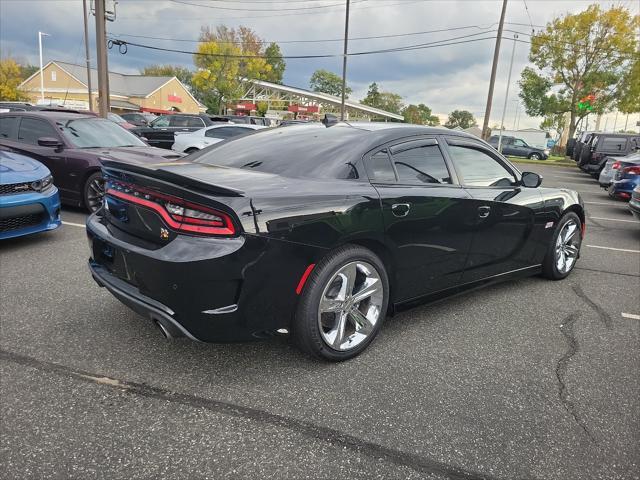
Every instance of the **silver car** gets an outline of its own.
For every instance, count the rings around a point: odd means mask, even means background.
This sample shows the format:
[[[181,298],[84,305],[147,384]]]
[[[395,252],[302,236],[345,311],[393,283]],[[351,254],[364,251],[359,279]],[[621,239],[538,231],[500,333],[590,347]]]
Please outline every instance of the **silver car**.
[[[634,165],[640,165],[640,153],[634,153],[627,156],[616,157],[612,156],[608,157],[604,167],[601,172],[598,180],[601,187],[607,189],[613,181],[616,173],[622,168]]]

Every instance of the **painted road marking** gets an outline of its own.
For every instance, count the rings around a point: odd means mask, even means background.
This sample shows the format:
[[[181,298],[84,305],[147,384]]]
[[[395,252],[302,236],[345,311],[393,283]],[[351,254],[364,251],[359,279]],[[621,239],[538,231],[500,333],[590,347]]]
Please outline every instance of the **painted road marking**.
[[[624,219],[617,219],[602,217],[589,217],[594,220],[614,221],[620,222],[635,223],[640,223],[640,221]]]
[[[632,253],[636,253],[640,254],[640,250],[624,249],[609,247],[593,245],[585,245],[588,247],[602,249],[616,251]]]
[[[70,222],[62,221],[61,223],[65,225],[67,225],[81,228],[85,228],[87,227],[83,224],[74,223]]]
[[[584,201],[585,204],[596,205],[614,206],[618,206],[622,207],[623,205],[616,202],[594,202]]]
[[[621,313],[622,317],[631,319],[640,320],[640,315],[626,313],[622,312],[624,313]]]

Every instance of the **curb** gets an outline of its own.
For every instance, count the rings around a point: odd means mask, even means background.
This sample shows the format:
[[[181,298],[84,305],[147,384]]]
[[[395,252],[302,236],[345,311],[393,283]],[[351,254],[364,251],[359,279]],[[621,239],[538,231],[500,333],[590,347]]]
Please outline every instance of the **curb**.
[[[512,163],[528,164],[546,166],[569,167],[577,168],[576,162],[556,161],[540,160],[536,161],[534,160],[522,159],[508,158]]]

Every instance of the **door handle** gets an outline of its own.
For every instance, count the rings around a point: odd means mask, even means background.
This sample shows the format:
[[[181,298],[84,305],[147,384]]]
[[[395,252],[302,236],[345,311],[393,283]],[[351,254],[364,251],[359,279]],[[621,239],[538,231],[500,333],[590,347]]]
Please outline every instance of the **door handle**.
[[[398,204],[393,204],[391,208],[393,215],[397,217],[406,217],[408,214],[410,210],[411,205],[407,203],[402,203]]]
[[[486,206],[482,206],[478,207],[478,216],[481,218],[487,218],[490,214],[491,208],[492,207],[484,205]]]

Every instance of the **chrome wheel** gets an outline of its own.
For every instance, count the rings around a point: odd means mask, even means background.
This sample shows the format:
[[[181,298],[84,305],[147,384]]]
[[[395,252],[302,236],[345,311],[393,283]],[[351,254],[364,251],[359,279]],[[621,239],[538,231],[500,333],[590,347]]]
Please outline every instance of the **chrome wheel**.
[[[539,160],[541,158],[539,154],[535,153],[532,153],[529,158],[533,160]]]
[[[86,206],[91,212],[95,212],[97,210],[102,206],[104,194],[104,179],[100,177],[94,177],[90,179],[86,186]]]
[[[356,347],[368,338],[373,332],[380,317],[384,298],[384,289],[379,272],[369,263],[362,261],[356,261],[347,264],[339,269],[331,278],[325,287],[321,296],[318,311],[318,324],[322,339],[330,348],[340,351],[347,351]]]
[[[556,267],[559,273],[564,274],[568,272],[573,268],[578,256],[580,245],[579,225],[573,220],[569,220],[564,225],[558,235],[556,243]]]

